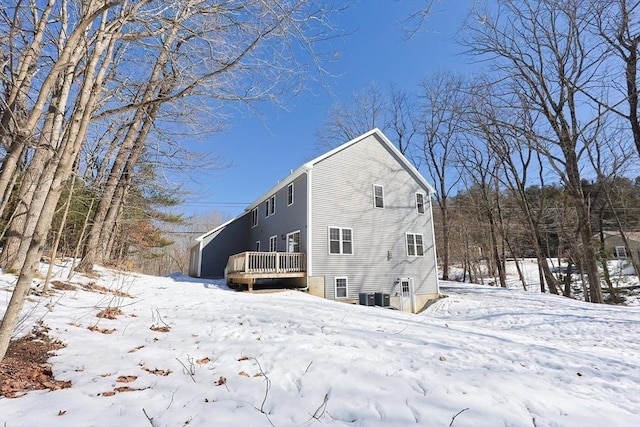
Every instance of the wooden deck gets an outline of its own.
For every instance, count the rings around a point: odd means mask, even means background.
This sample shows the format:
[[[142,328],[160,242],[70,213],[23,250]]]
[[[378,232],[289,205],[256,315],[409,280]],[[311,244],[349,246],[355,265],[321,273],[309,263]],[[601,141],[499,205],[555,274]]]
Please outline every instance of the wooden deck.
[[[228,259],[227,268],[227,280],[232,283],[243,284],[247,284],[251,291],[257,279],[275,279],[302,278],[306,277],[306,258],[304,253],[270,252],[245,252],[233,255]]]

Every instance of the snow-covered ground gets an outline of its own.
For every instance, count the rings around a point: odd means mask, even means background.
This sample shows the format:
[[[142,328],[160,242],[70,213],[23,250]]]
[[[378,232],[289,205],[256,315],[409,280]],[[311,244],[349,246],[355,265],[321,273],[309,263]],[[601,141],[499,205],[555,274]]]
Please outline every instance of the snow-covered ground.
[[[640,308],[589,304],[557,296],[450,282],[441,283],[441,291],[449,297],[438,300],[419,316],[385,309],[331,302],[294,291],[253,294],[233,292],[214,282],[177,276],[163,278],[101,270],[99,279],[73,277],[77,290],[59,291],[47,298],[30,297],[19,332],[24,335],[40,319],[66,346],[50,359],[56,379],[72,381],[72,388],[55,391],[35,391],[16,399],[0,398],[0,426],[311,426],[316,425],[385,426],[638,426],[640,421]],[[90,281],[133,297],[82,291],[77,283]],[[13,275],[0,275],[0,314],[8,302]],[[95,316],[107,307],[119,307],[123,313],[112,320]]]

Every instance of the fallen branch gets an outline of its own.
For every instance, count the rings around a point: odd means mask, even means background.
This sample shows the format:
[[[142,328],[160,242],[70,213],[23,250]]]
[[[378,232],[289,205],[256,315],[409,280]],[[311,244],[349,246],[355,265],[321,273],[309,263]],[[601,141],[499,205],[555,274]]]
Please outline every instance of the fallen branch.
[[[452,427],[455,419],[457,416],[466,411],[470,409],[468,408],[466,408],[460,411],[452,417],[451,424],[450,422],[449,427]]]

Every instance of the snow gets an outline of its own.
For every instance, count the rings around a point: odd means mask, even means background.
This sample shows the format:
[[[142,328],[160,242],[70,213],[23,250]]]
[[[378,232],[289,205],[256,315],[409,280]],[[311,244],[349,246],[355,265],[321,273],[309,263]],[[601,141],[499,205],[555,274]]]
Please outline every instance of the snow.
[[[296,291],[248,294],[230,291],[222,283],[180,276],[156,277],[101,269],[97,280],[77,275],[70,281],[78,290],[58,291],[52,297],[29,297],[18,333],[24,335],[40,320],[52,330],[48,334],[68,344],[50,359],[56,379],[72,381],[71,389],[30,392],[16,399],[0,398],[0,425],[11,427],[40,425],[55,426],[402,426],[406,425],[447,426],[640,426],[640,307],[594,305],[558,296],[485,286],[441,282],[442,297],[418,315],[328,301]],[[15,276],[0,274],[0,313],[7,305]],[[91,282],[132,295],[128,297],[81,290],[78,284]],[[108,307],[119,307],[124,313],[113,320],[95,317],[98,312]],[[118,382],[119,377],[134,376],[133,382]],[[115,329],[110,335],[89,329]],[[168,333],[149,329],[169,326]]]

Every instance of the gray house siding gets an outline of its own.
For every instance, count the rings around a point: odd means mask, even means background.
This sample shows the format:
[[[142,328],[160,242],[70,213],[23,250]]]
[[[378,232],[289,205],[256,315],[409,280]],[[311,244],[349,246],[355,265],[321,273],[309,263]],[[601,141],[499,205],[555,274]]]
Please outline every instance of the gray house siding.
[[[348,298],[357,298],[360,292],[387,292],[393,295],[400,292],[397,278],[412,278],[416,295],[437,294],[437,276],[434,253],[429,192],[398,160],[395,153],[388,149],[372,134],[365,139],[344,149],[316,163],[312,171],[312,249],[313,255],[312,276],[325,276],[325,298],[335,299],[335,277],[346,277],[348,281]],[[328,227],[351,228],[353,241],[353,254],[329,254]],[[407,253],[405,232],[422,234],[424,243],[424,257],[409,257]],[[374,208],[373,184],[384,186],[384,208]],[[425,196],[425,214],[417,214],[415,192],[422,192]]]
[[[219,230],[204,238],[202,242],[202,259],[200,276],[210,278],[220,278],[224,277],[224,270],[226,266],[228,258],[232,255],[249,250],[247,246],[250,223],[250,214],[244,214]]]
[[[289,183],[275,193],[275,214],[266,217],[266,201],[273,195],[267,194],[267,199],[262,199],[258,205],[258,224],[255,228],[248,224],[248,243],[250,250],[256,250],[256,242],[260,240],[260,250],[264,252],[269,251],[269,240],[271,236],[277,236],[277,252],[287,252],[286,234],[300,230],[300,252],[306,252],[307,244],[307,174],[303,173],[293,181],[293,204],[288,205],[288,187]],[[249,219],[251,212],[249,210]]]

